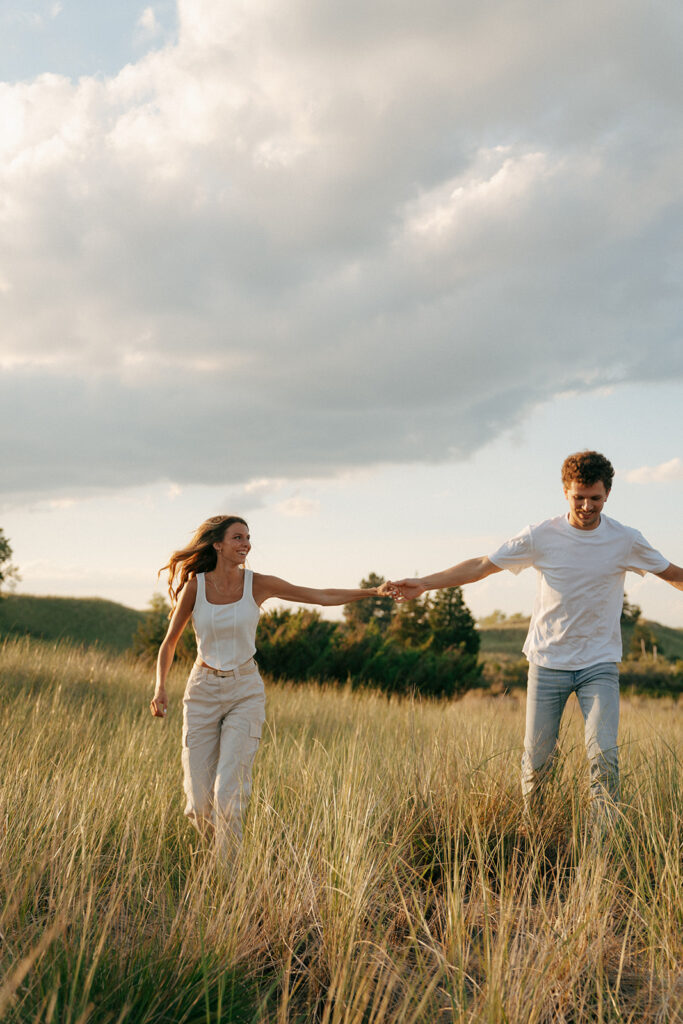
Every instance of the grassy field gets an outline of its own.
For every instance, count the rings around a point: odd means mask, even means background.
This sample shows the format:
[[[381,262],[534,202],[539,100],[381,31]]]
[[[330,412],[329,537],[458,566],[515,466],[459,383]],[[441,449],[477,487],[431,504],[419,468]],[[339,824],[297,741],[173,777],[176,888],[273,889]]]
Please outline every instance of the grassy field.
[[[523,698],[468,696],[456,703],[389,701],[373,693],[310,686],[268,688],[268,725],[256,764],[253,796],[241,858],[234,865],[217,864],[183,819],[179,745],[183,678],[174,675],[169,720],[156,722],[149,716],[150,671],[98,651],[9,639],[2,648],[0,839],[0,1020],[11,1022],[146,1024],[193,1022],[368,1024],[448,1021],[529,1024],[596,1022],[673,1022],[683,1019],[683,917],[681,751],[683,724],[671,701],[624,701],[622,724],[623,807],[612,841],[603,844],[586,822],[582,740],[576,707],[569,716],[563,741],[566,774],[538,834],[524,830],[518,787],[518,766],[523,728]]]

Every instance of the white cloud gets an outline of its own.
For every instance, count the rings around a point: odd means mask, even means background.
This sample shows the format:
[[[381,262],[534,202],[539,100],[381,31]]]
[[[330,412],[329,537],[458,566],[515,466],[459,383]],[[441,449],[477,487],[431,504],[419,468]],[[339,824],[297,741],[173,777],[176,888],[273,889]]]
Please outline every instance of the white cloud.
[[[521,420],[533,405],[555,393],[642,379],[670,380],[683,374],[679,333],[683,131],[671,112],[679,105],[679,22],[673,13],[647,19],[636,0],[618,6],[597,0],[589,22],[572,6],[488,2],[466,9],[437,0],[345,5],[311,4],[304,0],[179,0],[179,39],[106,79],[42,75],[33,81],[0,86],[0,298],[0,425],[9,455],[0,486],[6,489],[134,485],[165,478],[184,484],[217,479],[213,439],[237,438],[218,470],[236,486],[253,480],[316,476],[383,461],[437,460],[469,453]],[[152,6],[144,9],[139,30],[152,31],[159,21]]]
[[[74,507],[77,503],[75,499],[67,498],[56,499],[50,500],[46,503],[48,508],[52,510],[65,510]]]
[[[667,482],[683,480],[683,461],[679,456],[653,467],[643,466],[625,473],[626,480],[631,483],[641,484]]]
[[[296,496],[288,499],[278,505],[277,508],[283,515],[293,517],[307,517],[315,514],[319,509],[320,505],[319,501]]]
[[[244,494],[253,498],[264,499],[273,495],[281,491],[286,484],[285,478],[261,478],[248,481],[242,488]]]
[[[138,29],[148,38],[158,35],[161,31],[161,27],[158,21],[153,7],[147,6],[142,12],[138,20],[137,25]]]
[[[45,20],[43,15],[36,11],[23,11],[19,12],[12,12],[10,17],[18,22],[27,28],[40,31],[45,28]]]
[[[511,146],[500,146],[480,151],[473,166],[463,175],[444,185],[440,185],[419,199],[409,214],[407,229],[414,240],[423,239],[427,242],[441,243],[450,236],[460,238],[465,232],[479,230],[482,219],[488,221],[522,217],[526,211],[525,203],[544,182],[558,172],[559,167],[552,167],[546,154],[540,152],[514,153]]]

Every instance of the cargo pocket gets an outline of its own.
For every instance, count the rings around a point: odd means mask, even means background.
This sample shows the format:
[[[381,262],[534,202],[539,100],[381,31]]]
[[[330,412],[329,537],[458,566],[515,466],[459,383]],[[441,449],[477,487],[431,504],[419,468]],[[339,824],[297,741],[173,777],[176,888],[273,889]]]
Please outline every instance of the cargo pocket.
[[[261,722],[251,721],[230,727],[234,730],[233,748],[236,760],[242,768],[250,768],[259,746],[261,734]]]
[[[262,723],[258,721],[250,721],[248,724],[248,733],[241,747],[241,762],[243,766],[250,767],[257,752],[260,743],[262,727]]]

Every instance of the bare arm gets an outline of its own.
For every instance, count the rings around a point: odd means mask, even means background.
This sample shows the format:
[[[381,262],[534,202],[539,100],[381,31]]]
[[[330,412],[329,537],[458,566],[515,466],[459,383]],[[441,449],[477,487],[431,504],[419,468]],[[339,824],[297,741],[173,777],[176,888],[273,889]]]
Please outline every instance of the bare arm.
[[[178,641],[190,618],[195,604],[197,585],[196,579],[192,578],[186,585],[181,593],[180,598],[170,621],[166,636],[160,646],[157,661],[155,693],[150,705],[152,714],[156,717],[164,717],[168,707],[168,700],[165,687],[166,679],[174,658],[175,651]]]
[[[481,580],[492,574],[502,571],[500,567],[496,566],[488,557],[483,556],[466,560],[450,568],[428,576],[385,583],[378,589],[381,595],[395,593],[399,600],[412,600],[429,590],[456,587]]]
[[[259,606],[267,599],[274,597],[289,601],[326,606],[334,606],[353,602],[364,598],[377,596],[378,588],[374,587],[363,589],[320,589],[297,586],[274,576],[265,576],[261,574],[254,574],[253,587],[254,600]]]
[[[672,563],[670,563],[666,570],[655,574],[655,575],[668,582],[677,589],[683,591],[683,568]]]

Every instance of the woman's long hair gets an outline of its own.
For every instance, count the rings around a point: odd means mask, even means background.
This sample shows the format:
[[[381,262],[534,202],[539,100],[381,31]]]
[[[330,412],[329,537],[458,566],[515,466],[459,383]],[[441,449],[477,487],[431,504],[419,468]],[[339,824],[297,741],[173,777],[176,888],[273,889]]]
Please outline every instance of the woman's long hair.
[[[173,610],[183,588],[189,579],[198,573],[209,572],[214,569],[217,563],[217,553],[212,544],[221,542],[226,531],[234,522],[242,523],[248,528],[246,521],[238,516],[219,515],[211,517],[201,524],[187,547],[173,552],[167,564],[159,570],[159,575],[168,569],[169,581],[168,591],[171,599],[171,606]]]

